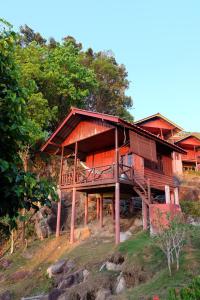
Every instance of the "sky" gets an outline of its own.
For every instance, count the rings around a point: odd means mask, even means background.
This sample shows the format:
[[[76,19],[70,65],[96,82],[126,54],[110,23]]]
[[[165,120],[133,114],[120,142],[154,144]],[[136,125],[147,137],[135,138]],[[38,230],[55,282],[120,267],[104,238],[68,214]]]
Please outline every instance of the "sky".
[[[200,131],[200,4],[200,0],[89,0],[15,0],[0,0],[0,16],[9,21],[17,31],[20,25],[26,24],[33,29],[41,33],[45,38],[53,37],[60,41],[64,36],[71,35],[83,44],[85,49],[92,47],[95,51],[106,50],[111,50],[114,54],[118,63],[125,65],[128,72],[128,77],[130,84],[127,94],[133,97],[134,106],[131,112],[136,120],[160,112],[173,121],[188,131]]]

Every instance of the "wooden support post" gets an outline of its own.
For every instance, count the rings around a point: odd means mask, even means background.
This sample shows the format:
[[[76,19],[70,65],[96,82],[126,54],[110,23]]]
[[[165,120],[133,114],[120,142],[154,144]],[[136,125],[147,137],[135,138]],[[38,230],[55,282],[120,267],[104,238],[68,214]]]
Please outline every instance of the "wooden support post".
[[[147,230],[148,226],[147,217],[148,219],[148,208],[146,203],[142,200],[142,211],[143,225],[143,230]]]
[[[85,202],[85,225],[89,224],[88,223],[88,193],[86,193]]]
[[[174,193],[174,191],[171,191],[170,194],[170,202],[171,204],[175,204]]]
[[[61,199],[62,195],[61,190],[58,190],[58,194],[59,198],[57,206],[57,216],[56,231],[56,237],[59,237],[60,233],[60,229],[61,217]]]
[[[101,192],[100,197],[100,226],[102,229],[103,225],[103,195]]]
[[[167,185],[165,185],[165,196],[166,204],[170,204],[170,187]]]
[[[120,186],[118,181],[115,185],[115,243],[118,244],[120,243]]]
[[[75,219],[76,211],[75,213],[76,205],[76,190],[75,186],[76,182],[76,172],[77,158],[77,154],[78,146],[76,141],[75,146],[75,152],[74,163],[73,180],[72,198],[72,202],[71,219],[71,223],[70,238],[70,242],[71,244],[74,243],[74,235],[75,223]]]
[[[114,222],[115,218],[115,204],[114,197],[113,195],[112,202],[112,208],[111,206],[112,210],[112,219]]]
[[[61,197],[62,195],[61,190],[62,178],[63,162],[64,150],[64,146],[62,146],[61,155],[60,166],[59,183],[59,190],[58,192],[59,198],[57,206],[57,216],[56,233],[56,237],[59,237],[60,233],[61,214]]]
[[[75,208],[76,204],[76,188],[73,188],[72,193],[72,203],[71,218],[71,224],[70,239],[70,243],[73,244],[74,242],[74,237],[75,221],[75,212],[76,206]]]
[[[96,217],[98,221],[100,217],[100,199],[98,196],[96,199]]]
[[[118,135],[118,129],[119,128],[115,127],[115,182],[116,180],[115,187],[115,243],[118,244],[120,243],[120,192],[119,173],[119,154]]]
[[[174,187],[174,196],[175,204],[178,205],[179,205],[179,191],[177,186],[175,189]]]

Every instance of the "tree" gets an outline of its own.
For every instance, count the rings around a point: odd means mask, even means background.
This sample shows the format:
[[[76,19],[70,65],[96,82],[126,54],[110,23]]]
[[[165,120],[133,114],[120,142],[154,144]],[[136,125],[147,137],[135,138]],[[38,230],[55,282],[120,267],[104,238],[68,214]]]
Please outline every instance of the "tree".
[[[51,123],[51,127],[55,127],[60,119],[64,118],[71,106],[75,106],[85,108],[85,99],[97,85],[94,72],[81,64],[80,59],[80,47],[75,43],[73,39],[68,37],[61,44],[51,40],[51,44],[47,45],[41,45],[34,41],[24,47],[18,46],[16,54],[16,61],[21,67],[23,76],[22,83],[32,94],[31,98],[38,98],[38,93],[41,101],[43,99],[47,101],[50,113],[46,123],[47,124]],[[55,116],[56,111],[57,112],[56,119]]]
[[[154,239],[159,248],[160,248],[165,255],[166,256],[169,273],[171,277],[172,273],[171,267],[175,260],[176,262],[176,269],[179,270],[179,268],[180,254],[185,243],[187,239],[188,227],[183,221],[183,217],[180,215],[175,216],[175,217],[170,214],[167,215],[168,224],[163,225],[162,219],[166,217],[159,211],[158,212],[157,225],[158,231],[155,236]]]
[[[12,229],[16,224],[16,219],[19,214],[19,210],[23,208],[29,209],[32,207],[37,209],[36,201],[41,202],[42,205],[49,202],[49,196],[55,199],[57,198],[54,187],[45,180],[38,180],[36,175],[28,172],[24,172],[20,158],[19,153],[30,141],[30,137],[29,130],[27,130],[28,118],[25,97],[26,99],[27,92],[21,84],[21,74],[15,60],[15,53],[18,40],[17,41],[17,36],[9,24],[2,20],[1,19],[0,42],[0,76],[1,80],[0,87],[0,133],[1,137],[0,158],[0,181],[1,185],[0,194],[1,201],[0,212],[0,218],[7,216]]]
[[[94,53],[91,48],[84,53],[82,53],[82,61],[84,65],[89,67],[95,74],[97,79],[98,85],[97,89],[91,92],[87,98],[85,102],[85,108],[96,111],[120,116],[128,121],[133,121],[133,117],[127,110],[133,106],[131,97],[126,96],[125,92],[129,86],[129,82],[127,78],[127,72],[124,65],[119,65],[111,52],[102,52]]]

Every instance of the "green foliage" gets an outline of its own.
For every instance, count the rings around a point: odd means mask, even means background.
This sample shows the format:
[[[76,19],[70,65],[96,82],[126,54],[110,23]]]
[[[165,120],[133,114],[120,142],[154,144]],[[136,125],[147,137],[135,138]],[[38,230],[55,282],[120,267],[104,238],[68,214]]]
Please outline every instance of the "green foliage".
[[[200,217],[200,201],[193,201],[185,200],[180,202],[181,208],[183,212],[186,216],[196,217]]]
[[[116,61],[112,53],[106,52],[93,53],[92,49],[88,49],[87,53],[82,53],[82,60],[83,64],[89,67],[95,74],[97,79],[98,85],[97,90],[91,91],[89,97],[87,97],[86,108],[96,111],[110,114],[117,115],[123,118],[128,121],[133,121],[133,117],[131,115],[127,110],[132,107],[132,101],[131,97],[126,96],[125,91],[129,86],[129,82],[127,78],[127,72],[124,65],[119,65]]]
[[[19,154],[23,150],[25,146],[32,143],[41,133],[38,122],[37,124],[35,120],[35,127],[33,122],[29,117],[27,113],[26,97],[28,94],[22,84],[21,75],[20,70],[17,65],[15,56],[18,38],[7,23],[1,21],[0,40],[0,76],[1,80],[0,85],[0,134],[1,138],[0,157],[0,180],[1,184],[0,195],[1,202],[0,213],[0,218],[8,217],[9,230],[16,225],[16,219],[19,213],[19,209],[25,208],[30,209],[31,207],[36,208],[35,202],[39,201],[42,205],[49,204],[49,195],[55,199],[56,195],[54,187],[45,180],[36,179],[36,175],[22,171],[22,163]],[[2,224],[6,223],[1,221]]]
[[[188,286],[183,288],[178,291],[175,289],[170,289],[169,294],[167,300],[196,300],[200,299],[200,276],[195,277],[193,280]]]

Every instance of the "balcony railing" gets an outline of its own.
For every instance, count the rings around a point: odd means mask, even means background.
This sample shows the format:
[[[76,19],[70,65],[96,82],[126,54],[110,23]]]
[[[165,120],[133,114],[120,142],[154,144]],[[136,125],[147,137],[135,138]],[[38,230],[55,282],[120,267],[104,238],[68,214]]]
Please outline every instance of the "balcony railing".
[[[75,173],[75,184],[87,184],[94,182],[113,180],[115,179],[115,164],[110,164],[112,165],[99,166],[85,169],[80,167],[77,167]],[[120,180],[131,181],[132,181],[133,175],[133,168],[129,166],[121,164],[119,164],[119,172],[118,170]],[[72,170],[69,170],[69,171],[62,174],[61,181],[61,185],[65,186],[68,185],[72,185],[73,183],[74,174]]]

